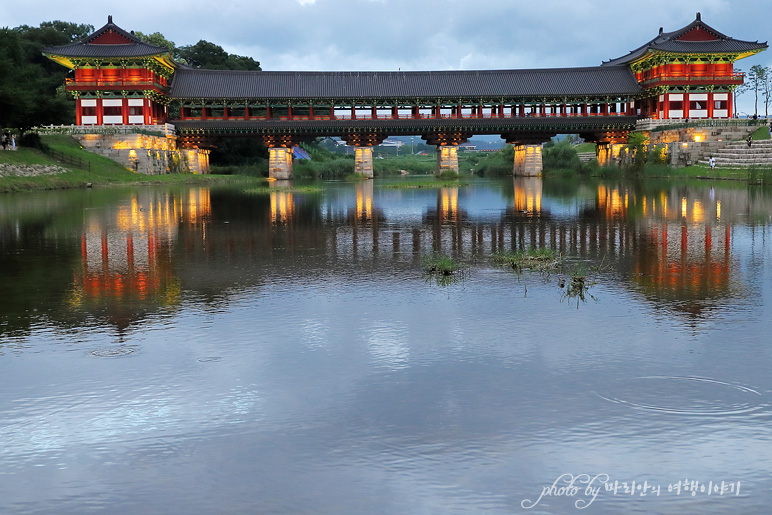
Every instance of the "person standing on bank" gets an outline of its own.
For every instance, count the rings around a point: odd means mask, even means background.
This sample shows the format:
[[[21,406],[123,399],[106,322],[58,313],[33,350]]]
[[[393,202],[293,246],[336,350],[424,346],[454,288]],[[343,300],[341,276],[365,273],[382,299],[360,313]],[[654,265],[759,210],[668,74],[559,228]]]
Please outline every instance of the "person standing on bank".
[[[709,159],[709,163],[711,170],[715,170],[715,168],[716,162],[714,157],[712,155]]]
[[[752,137],[750,134],[747,139],[747,144],[748,148],[751,148],[752,142]]]

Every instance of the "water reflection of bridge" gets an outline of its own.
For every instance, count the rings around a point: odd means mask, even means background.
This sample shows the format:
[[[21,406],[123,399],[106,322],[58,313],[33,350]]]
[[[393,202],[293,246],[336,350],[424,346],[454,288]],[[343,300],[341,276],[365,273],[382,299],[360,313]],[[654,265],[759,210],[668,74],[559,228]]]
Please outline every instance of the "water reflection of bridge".
[[[694,313],[712,299],[728,295],[733,283],[732,270],[733,213],[751,210],[751,197],[723,190],[717,196],[702,188],[647,189],[601,185],[568,203],[551,196],[550,185],[538,179],[517,177],[502,189],[500,209],[477,209],[474,188],[441,188],[434,191],[390,191],[414,210],[408,215],[393,212],[393,206],[380,205],[384,194],[371,180],[343,186],[322,196],[281,190],[262,196],[194,189],[184,194],[136,195],[113,211],[90,213],[82,235],[81,265],[75,272],[72,306],[88,309],[118,308],[127,302],[153,309],[178,303],[182,289],[220,296],[236,285],[261,285],[270,278],[332,273],[341,268],[373,273],[373,266],[388,263],[389,267],[420,270],[422,260],[428,253],[448,254],[464,260],[483,262],[494,252],[546,247],[571,259],[605,264],[607,271],[647,297],[689,300],[683,309]]]

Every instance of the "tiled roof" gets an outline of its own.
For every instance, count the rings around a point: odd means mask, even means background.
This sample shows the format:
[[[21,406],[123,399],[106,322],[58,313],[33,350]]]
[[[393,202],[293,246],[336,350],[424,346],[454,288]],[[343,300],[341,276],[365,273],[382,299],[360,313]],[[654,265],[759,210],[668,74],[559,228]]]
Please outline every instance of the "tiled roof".
[[[439,98],[446,99],[469,98],[530,97],[534,98],[633,95],[642,91],[632,73],[625,67],[591,67],[551,69],[468,71],[401,72],[266,72],[190,69],[178,69],[172,82],[170,96],[180,99],[309,99],[398,99]]]
[[[107,24],[90,35],[78,42],[67,45],[44,48],[42,53],[71,58],[85,58],[140,57],[164,54],[169,52],[168,49],[148,44],[142,41],[133,34],[128,32],[114,24],[110,15]],[[128,43],[108,44],[98,44],[93,42],[99,38],[113,34],[117,35],[119,40],[128,40]]]
[[[668,33],[660,32],[655,38],[626,55],[603,63],[603,66],[611,66],[627,64],[636,60],[651,52],[661,51],[659,52],[694,54],[716,54],[727,53],[731,54],[738,53],[756,52],[768,48],[767,42],[763,43],[738,40],[727,36],[721,33],[704,23],[698,13],[696,19],[688,25],[678,30]],[[714,39],[689,40],[687,34],[694,31],[714,37]]]

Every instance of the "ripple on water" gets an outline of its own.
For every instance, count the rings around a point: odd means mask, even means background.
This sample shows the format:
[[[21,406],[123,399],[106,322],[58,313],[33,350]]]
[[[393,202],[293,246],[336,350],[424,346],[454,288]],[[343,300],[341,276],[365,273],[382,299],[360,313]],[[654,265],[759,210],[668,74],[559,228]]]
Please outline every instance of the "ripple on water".
[[[595,393],[605,400],[640,410],[681,415],[710,416],[733,415],[754,412],[764,408],[763,397],[759,391],[746,386],[707,378],[695,377],[661,376],[645,376],[620,381],[608,386],[605,391]]]
[[[135,349],[131,347],[122,346],[120,347],[116,347],[102,348],[91,351],[90,354],[91,356],[107,358],[113,358],[126,357],[132,355],[135,351]]]

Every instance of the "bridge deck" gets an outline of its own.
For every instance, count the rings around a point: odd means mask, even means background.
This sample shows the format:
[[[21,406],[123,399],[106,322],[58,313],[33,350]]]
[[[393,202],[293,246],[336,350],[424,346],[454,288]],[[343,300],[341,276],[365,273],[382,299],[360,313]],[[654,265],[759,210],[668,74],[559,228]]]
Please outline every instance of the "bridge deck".
[[[286,134],[316,136],[342,136],[354,133],[369,133],[391,135],[421,135],[439,132],[460,132],[472,134],[543,133],[582,133],[606,131],[619,131],[634,130],[637,116],[613,115],[615,116],[571,116],[525,117],[457,118],[379,119],[249,120],[178,120],[172,122],[181,134],[197,133],[202,134]]]

